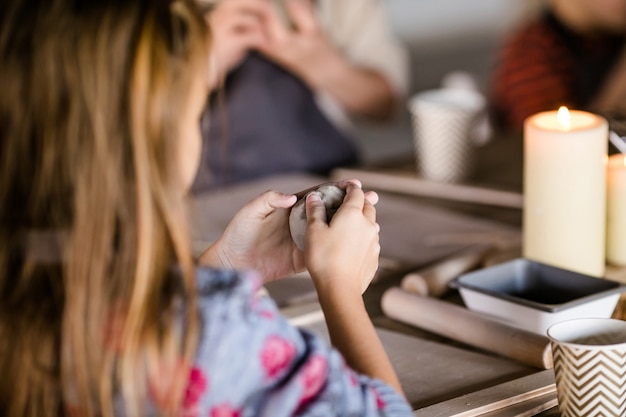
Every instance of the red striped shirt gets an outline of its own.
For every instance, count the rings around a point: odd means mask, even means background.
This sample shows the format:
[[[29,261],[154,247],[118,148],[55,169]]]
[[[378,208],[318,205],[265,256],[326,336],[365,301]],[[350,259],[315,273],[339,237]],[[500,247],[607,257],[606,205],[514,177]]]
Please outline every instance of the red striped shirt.
[[[624,44],[624,37],[612,37],[588,39],[574,33],[561,24],[552,14],[546,14],[543,18],[525,23],[505,42],[500,52],[493,75],[490,94],[490,101],[495,121],[499,127],[521,129],[524,119],[537,112],[556,109],[563,104],[571,108],[585,109],[599,88],[620,54]]]

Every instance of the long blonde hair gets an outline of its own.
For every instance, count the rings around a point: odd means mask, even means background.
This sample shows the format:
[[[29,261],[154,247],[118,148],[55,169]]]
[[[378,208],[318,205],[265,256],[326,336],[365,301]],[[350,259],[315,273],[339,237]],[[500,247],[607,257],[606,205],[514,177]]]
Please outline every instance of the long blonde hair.
[[[172,368],[166,376],[174,381],[156,406],[161,414],[174,414],[179,407],[198,332],[191,252],[175,164],[181,111],[185,111],[194,77],[205,76],[208,51],[208,28],[192,0],[3,0],[0,5],[0,370],[0,416],[113,416],[113,399],[119,397],[127,414],[136,416],[146,411],[146,398],[156,390],[148,381]]]

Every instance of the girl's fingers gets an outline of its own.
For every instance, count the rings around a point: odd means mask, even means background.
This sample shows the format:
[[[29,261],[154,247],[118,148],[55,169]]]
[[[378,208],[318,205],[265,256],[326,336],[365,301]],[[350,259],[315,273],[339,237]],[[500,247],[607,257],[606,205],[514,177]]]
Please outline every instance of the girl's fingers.
[[[356,179],[344,179],[346,180],[341,180],[335,183],[335,184],[341,188],[346,189],[349,184],[351,184],[355,185],[360,188],[362,188],[362,185],[360,180]]]
[[[361,181],[354,179],[348,180],[342,180],[335,182],[328,182],[319,184],[298,192],[294,194],[301,198],[310,192],[316,190],[320,187],[329,185],[333,185],[345,190],[349,184],[353,184],[358,186],[360,189],[361,185]]]
[[[374,223],[376,222],[376,210],[374,206],[366,199],[364,199],[363,213],[364,217]]]
[[[371,205],[375,205],[378,203],[379,199],[379,197],[377,193],[373,191],[369,191],[365,192],[365,198]]]
[[[312,192],[306,196],[306,200],[305,204],[307,221],[308,224],[311,224],[315,222],[320,223],[326,224],[327,220],[326,215],[326,210],[318,192]]]
[[[276,191],[267,191],[254,199],[249,203],[249,207],[254,211],[257,216],[262,217],[268,216],[270,214],[277,208],[288,208],[294,205],[297,199],[295,195],[284,194]]]
[[[360,187],[353,183],[348,183],[346,190],[346,194],[344,198],[343,202],[339,209],[340,211],[344,208],[355,208],[362,212],[365,199],[364,193]]]

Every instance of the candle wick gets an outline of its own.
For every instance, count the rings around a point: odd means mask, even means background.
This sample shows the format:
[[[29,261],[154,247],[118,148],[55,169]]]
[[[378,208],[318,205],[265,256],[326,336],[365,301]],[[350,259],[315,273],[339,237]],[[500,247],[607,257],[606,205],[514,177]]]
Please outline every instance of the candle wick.
[[[619,151],[620,152],[626,154],[626,138],[621,137],[615,132],[610,130],[609,135],[609,140]]]

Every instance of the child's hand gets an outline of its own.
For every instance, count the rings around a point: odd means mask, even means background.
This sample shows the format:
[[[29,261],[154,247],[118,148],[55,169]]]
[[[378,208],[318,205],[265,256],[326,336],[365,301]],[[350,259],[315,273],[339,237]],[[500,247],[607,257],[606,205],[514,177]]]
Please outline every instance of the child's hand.
[[[294,195],[283,194],[275,191],[268,191],[249,202],[235,215],[218,241],[209,247],[199,258],[200,265],[234,269],[254,269],[268,282],[301,272],[305,269],[304,253],[297,248],[291,236],[289,225],[289,212],[299,197],[318,187],[317,186]],[[353,180],[345,180],[333,184],[345,189],[355,187],[366,200],[369,207],[376,203],[379,197],[373,192],[363,193],[360,189],[360,182]]]
[[[289,210],[295,203],[298,198],[294,195],[288,195],[273,191],[267,191],[244,206],[235,216],[229,224],[221,238],[202,254],[199,260],[199,264],[236,269],[253,269],[260,273],[265,282],[292,275],[304,270],[303,253],[297,249],[291,237],[288,224]]]
[[[357,182],[350,182],[347,186],[344,201],[328,225],[324,205],[317,194],[311,193],[307,198],[306,204],[307,214],[306,251],[305,255],[307,267],[316,284],[318,291],[346,292],[350,294],[363,294],[377,270],[380,250],[379,237],[379,226],[376,222],[376,211],[374,206],[379,198],[374,192],[364,193]]]

